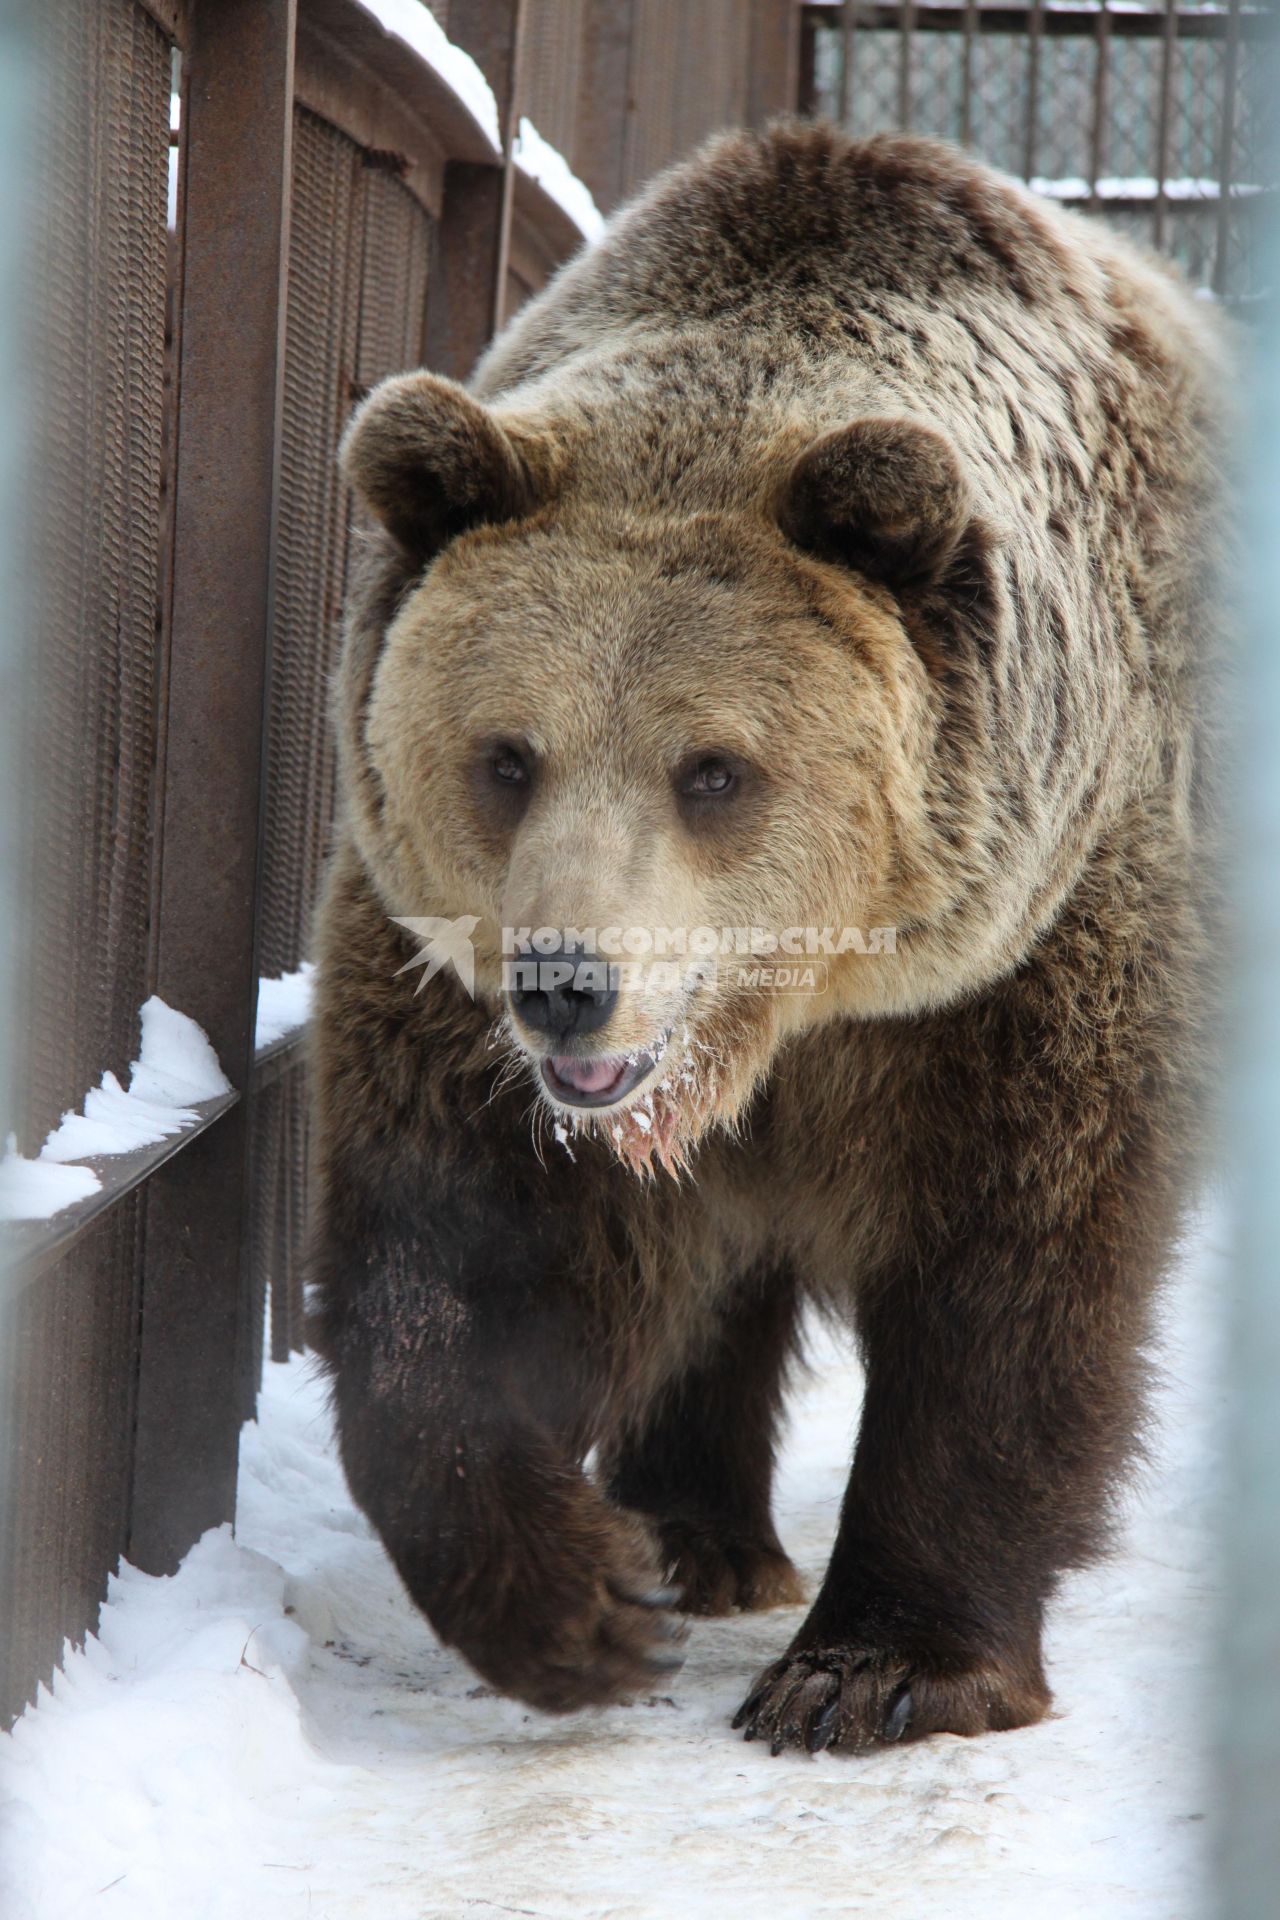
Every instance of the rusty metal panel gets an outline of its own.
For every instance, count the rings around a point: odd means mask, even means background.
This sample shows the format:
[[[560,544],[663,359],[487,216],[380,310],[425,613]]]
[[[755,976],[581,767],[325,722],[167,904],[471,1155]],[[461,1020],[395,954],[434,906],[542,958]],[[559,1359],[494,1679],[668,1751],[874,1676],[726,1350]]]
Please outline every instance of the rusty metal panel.
[[[421,204],[382,162],[369,160],[349,138],[304,108],[296,111],[280,488],[277,509],[271,693],[260,919],[260,966],[266,976],[294,970],[304,956],[332,819],[332,754],[328,723],[328,685],[336,655],[346,568],[350,504],[336,467],[337,441],[356,398],[387,373],[421,363],[431,222]]]
[[[0,1517],[6,1548],[0,1562],[0,1719],[16,1714],[51,1675],[66,1638],[77,1644],[94,1624],[109,1573],[124,1550],[127,1539],[136,1351],[139,1197],[135,1192],[111,1209],[57,1266],[7,1300],[0,1315],[0,1345],[6,1377],[0,1403],[4,1411],[5,1508]]]
[[[41,781],[32,839],[37,864],[29,880],[32,934],[25,1028],[25,1142],[30,1148],[108,1067],[125,1071],[137,1039],[137,1010],[146,993],[152,790],[157,721],[157,615],[165,317],[170,48],[155,21],[132,0],[64,0],[42,22],[50,75],[43,146],[50,157],[41,252],[42,393],[35,477],[39,575],[33,697]]]
[[[652,172],[688,152],[713,131],[742,124],[749,116],[752,14],[735,0],[712,0],[692,11],[675,0],[633,0],[630,88],[631,111],[624,155],[624,191],[633,192]]]
[[[294,0],[190,0],[188,20],[183,257],[170,630],[155,971],[157,991],[201,1022],[243,1099],[216,1125],[152,1176],[145,1189],[145,1242],[130,1558],[150,1572],[170,1571],[193,1538],[232,1514],[245,1367],[250,1353],[246,1193],[257,967],[255,950],[265,699],[268,678],[273,507],[277,481],[292,102]]]
[[[334,126],[302,107],[295,117],[288,315],[272,623],[272,666],[259,927],[260,970],[270,976],[295,969],[307,952],[310,925],[331,834],[334,800],[328,693],[339,637],[352,505],[335,463],[338,439],[355,400],[386,375],[422,363],[432,219],[399,177],[392,157],[367,154]],[[253,1122],[250,1333],[259,1354],[265,1293],[270,1295],[272,1355],[280,1359],[301,1342],[301,1262],[305,1198],[305,1091],[299,1069],[261,1088]]]
[[[43,189],[32,304],[39,317],[39,389],[33,483],[34,641],[23,703],[33,729],[23,839],[30,851],[22,919],[28,936],[18,1063],[25,1082],[20,1125],[28,1151],[109,1067],[124,1072],[138,1045],[138,1007],[147,994],[150,866],[158,697],[157,655],[171,50],[163,31],[137,0],[62,0],[39,15],[42,82],[36,116]],[[78,1641],[90,1626],[127,1532],[137,1320],[138,1202],[124,1198],[51,1269],[8,1297],[0,1314],[0,1358],[8,1463],[0,1572],[0,1710],[16,1712],[59,1657],[64,1636]]]
[[[348,506],[335,466],[336,442],[352,404],[356,377],[360,266],[360,153],[352,141],[306,109],[295,112],[288,311],[272,621],[273,643],[259,940],[260,971],[271,976],[296,968],[304,953],[308,921],[329,824],[316,792],[327,762],[327,684],[335,647],[345,572]]]
[[[586,0],[528,0],[521,62],[520,113],[529,117],[543,137],[572,162],[576,149],[581,82]]]

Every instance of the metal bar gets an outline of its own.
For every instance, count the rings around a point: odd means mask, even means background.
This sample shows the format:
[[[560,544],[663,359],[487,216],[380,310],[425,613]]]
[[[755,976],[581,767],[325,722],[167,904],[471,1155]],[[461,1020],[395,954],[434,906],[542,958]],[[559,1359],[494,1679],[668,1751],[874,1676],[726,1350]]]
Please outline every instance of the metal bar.
[[[962,86],[960,140],[962,145],[969,146],[972,134],[973,58],[977,11],[976,0],[965,0],[963,30],[962,67]]]
[[[898,125],[903,132],[911,129],[911,60],[917,8],[914,0],[905,0],[900,9],[900,41],[898,91]]]
[[[257,985],[255,933],[272,579],[272,534],[279,450],[296,0],[193,0],[189,10],[186,191],[167,746],[161,816],[156,989],[202,1024],[233,1083],[250,1092]],[[200,1532],[233,1514],[241,1390],[250,1102],[248,1097],[148,1180],[130,1558],[150,1572],[169,1571]]]
[[[1236,95],[1240,33],[1240,0],[1230,0],[1229,27],[1224,61],[1222,125],[1218,177],[1219,194],[1213,289],[1219,296],[1225,292],[1228,274],[1236,104]]]
[[[1158,249],[1165,245],[1168,202],[1167,193],[1168,161],[1172,119],[1172,91],[1178,20],[1176,0],[1167,0],[1164,16],[1157,118],[1156,163],[1155,173],[1157,188],[1153,232],[1154,245]]]
[[[198,1118],[179,1133],[129,1153],[86,1160],[82,1163],[98,1174],[101,1189],[47,1221],[8,1223],[0,1229],[0,1284],[7,1293],[18,1292],[60,1260],[99,1220],[238,1104],[240,1097],[234,1090],[192,1107]]]
[[[841,58],[840,77],[839,116],[840,125],[847,130],[852,129],[854,63],[855,12],[856,0],[842,0],[840,11]]]
[[[1124,214],[1151,213],[1156,204],[1156,196],[1152,194],[1101,193],[1094,197],[1087,191],[1080,193],[1051,194],[1043,196],[1064,207],[1091,207]],[[1274,206],[1277,188],[1259,188],[1246,193],[1237,188],[1231,194],[1232,215],[1256,215]],[[1220,218],[1222,197],[1215,186],[1204,193],[1184,199],[1170,200],[1169,205],[1181,215],[1202,216],[1210,213]]]
[[[1044,0],[1034,0],[1030,10],[1027,40],[1027,103],[1024,139],[1023,178],[1029,183],[1035,176],[1036,147],[1039,127],[1038,109],[1039,104],[1040,61],[1044,16]]]
[[[1111,18],[1110,0],[1104,0],[1096,17],[1096,31],[1093,109],[1090,139],[1089,182],[1089,206],[1094,209],[1099,205],[1098,182],[1102,172],[1106,148],[1106,120],[1108,96],[1110,28]]]

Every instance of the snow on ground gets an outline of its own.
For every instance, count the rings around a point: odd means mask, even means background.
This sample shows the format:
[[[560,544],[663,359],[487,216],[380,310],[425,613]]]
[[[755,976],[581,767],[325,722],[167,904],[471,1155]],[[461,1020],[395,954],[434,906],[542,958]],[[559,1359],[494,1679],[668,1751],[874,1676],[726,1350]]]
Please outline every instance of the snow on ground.
[[[121,1568],[94,1638],[0,1744],[4,1814],[0,1908],[14,1920],[431,1920],[525,1914],[567,1920],[850,1915],[927,1920],[1189,1920],[1201,1910],[1207,1803],[1202,1745],[1214,1609],[1211,1520],[1217,1475],[1219,1321],[1225,1284],[1219,1222],[1200,1225],[1169,1294],[1153,1462],[1139,1488],[1120,1555],[1068,1585],[1054,1613],[1049,1650],[1057,1709],[1040,1727],[968,1741],[948,1736],[862,1758],[771,1756],[726,1725],[755,1670],[784,1645],[798,1612],[695,1623],[686,1666],[666,1691],[628,1706],[551,1721],[486,1693],[408,1604],[376,1540],[349,1500],[334,1456],[324,1394],[305,1361],[269,1368],[259,1422],[243,1435],[238,1529],[208,1533],[171,1580]],[[818,1580],[833,1532],[859,1389],[855,1363],[823,1339],[812,1375],[798,1392],[779,1488],[780,1530],[809,1581]]]

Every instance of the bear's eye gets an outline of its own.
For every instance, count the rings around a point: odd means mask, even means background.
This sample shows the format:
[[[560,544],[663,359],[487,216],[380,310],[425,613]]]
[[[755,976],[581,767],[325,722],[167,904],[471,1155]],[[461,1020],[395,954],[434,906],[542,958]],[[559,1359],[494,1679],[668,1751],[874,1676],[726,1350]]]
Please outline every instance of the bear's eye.
[[[530,769],[523,755],[515,747],[505,744],[496,748],[491,756],[490,766],[493,777],[501,785],[511,787],[525,787],[530,781]]]
[[[699,758],[686,768],[681,778],[680,788],[683,795],[694,798],[725,798],[737,787],[739,776],[736,767],[721,755],[707,755]]]

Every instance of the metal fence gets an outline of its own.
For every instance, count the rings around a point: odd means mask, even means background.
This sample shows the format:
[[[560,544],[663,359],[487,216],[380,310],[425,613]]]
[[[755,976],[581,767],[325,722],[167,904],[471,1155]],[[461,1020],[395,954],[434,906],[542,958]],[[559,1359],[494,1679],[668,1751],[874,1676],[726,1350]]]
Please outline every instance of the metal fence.
[[[791,0],[685,9],[669,0],[457,0],[432,12],[488,79],[499,113],[497,145],[436,62],[394,30],[398,11],[355,0],[55,0],[30,9],[44,57],[37,146],[44,187],[33,308],[39,315],[39,445],[32,466],[31,572],[40,584],[23,710],[27,779],[14,783],[27,855],[21,905],[21,1093],[2,1125],[29,1154],[108,1068],[123,1078],[138,1047],[138,1007],[152,991],[205,1028],[236,1091],[199,1108],[199,1125],[159,1146],[95,1163],[103,1190],[49,1223],[4,1229],[0,1410],[9,1477],[0,1531],[1,1709],[18,1710],[70,1638],[89,1628],[117,1558],[168,1571],[201,1530],[232,1515],[238,1429],[255,1402],[268,1295],[272,1352],[299,1344],[306,1165],[305,1097],[296,1043],[254,1049],[256,984],[301,960],[330,827],[333,781],[325,702],[345,578],[350,508],[333,465],[337,437],[355,399],[387,372],[421,363],[464,376],[499,319],[545,279],[581,238],[568,215],[511,157],[521,115],[560,149],[606,210],[639,179],[719,124],[760,118],[795,101]]]
[[[10,1472],[0,1529],[1,1710],[15,1711],[94,1616],[118,1556],[167,1571],[204,1528],[233,1514],[238,1428],[255,1403],[268,1298],[273,1353],[299,1344],[307,1123],[297,1044],[254,1048],[257,983],[301,959],[332,818],[332,767],[324,707],[347,562],[350,511],[332,456],[354,399],[388,371],[420,363],[463,377],[499,322],[579,243],[571,217],[512,158],[522,116],[559,149],[605,210],[716,126],[759,121],[800,101],[862,128],[897,123],[967,139],[996,161],[1140,228],[1227,292],[1248,293],[1257,172],[1249,52],[1258,10],[1152,12],[1074,6],[882,5],[824,8],[773,0],[452,0],[432,12],[487,77],[499,111],[496,143],[441,68],[382,23],[404,13],[366,0],[32,0],[46,78],[32,109],[45,190],[32,281],[40,375],[29,572],[39,583],[21,722],[27,778],[6,785],[6,830],[22,828],[20,1099],[0,1124],[29,1153],[107,1068],[124,1077],[138,1046],[138,1006],[153,991],[205,1028],[233,1085],[180,1137],[98,1165],[102,1192],[47,1224],[6,1230],[0,1314],[0,1443]]]
[[[1234,0],[1152,5],[1075,0],[1034,0],[1024,6],[965,0],[833,0],[803,8],[802,91],[804,104],[862,133],[895,127],[961,141],[993,164],[1066,203],[1100,215],[1179,261],[1191,283],[1242,304],[1256,294],[1257,237],[1272,186],[1264,159],[1265,65],[1253,56],[1274,25],[1274,9]]]

